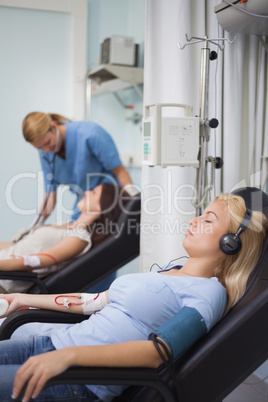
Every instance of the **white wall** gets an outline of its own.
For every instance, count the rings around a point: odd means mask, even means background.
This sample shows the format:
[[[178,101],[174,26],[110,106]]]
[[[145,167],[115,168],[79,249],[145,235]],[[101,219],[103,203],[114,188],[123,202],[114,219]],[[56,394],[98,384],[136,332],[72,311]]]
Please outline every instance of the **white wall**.
[[[21,121],[27,113],[34,110],[61,113],[71,118],[82,119],[85,115],[84,105],[85,101],[84,93],[86,72],[100,59],[100,43],[104,38],[113,34],[129,35],[134,37],[137,43],[141,43],[141,55],[143,51],[145,11],[145,0],[87,0],[88,13],[78,14],[75,20],[67,10],[64,13],[49,11],[49,7],[54,7],[58,4],[63,8],[78,8],[83,0],[57,0],[52,2],[38,0],[33,3],[29,0],[20,0],[20,7],[27,3],[27,7],[45,4],[48,10],[44,11],[4,6],[17,4],[18,0],[0,0],[0,32],[1,66],[0,83],[1,91],[0,102],[2,113],[0,163],[1,174],[0,179],[0,202],[1,214],[0,241],[9,240],[17,230],[30,224],[36,211],[43,195],[37,196],[38,187],[42,191],[43,187],[41,171],[38,180],[29,175],[35,175],[41,170],[37,151],[24,141],[21,130]],[[133,89],[121,92],[122,99],[135,105],[135,109],[131,111],[122,108],[112,94],[105,95],[93,99],[91,115],[93,120],[104,126],[112,135],[120,152],[141,151],[141,137],[140,124],[136,124],[126,119],[137,112],[142,113],[142,102]],[[74,24],[84,18],[88,21],[87,48],[83,48],[85,42],[79,41],[78,45],[74,46]],[[85,62],[84,74],[79,71],[74,77],[74,70],[78,68],[80,57],[74,55],[79,51],[84,54]],[[129,167],[129,171],[135,183],[140,183],[141,169]],[[63,202],[66,209],[72,206],[72,197],[65,194]],[[6,201],[6,189],[12,189],[12,203]],[[50,220],[60,220],[62,212],[58,209]],[[26,178],[15,181],[17,175],[23,172]],[[78,96],[74,89],[75,84],[82,94]],[[15,208],[24,209],[23,214]],[[15,184],[11,185],[13,179]]]
[[[139,66],[143,67],[144,32],[145,28],[145,0],[88,0],[88,7],[89,21],[88,19],[89,33],[88,62],[89,69],[95,68],[100,62],[100,54],[101,42],[106,38],[114,34],[134,37],[136,43],[140,44],[140,51]],[[111,93],[94,97],[92,99],[90,118],[104,127],[110,132],[121,154],[128,152],[141,152],[141,123],[135,124],[129,119],[136,113],[143,114],[143,103],[134,89],[128,89],[118,93],[125,104],[130,104],[134,106],[133,110],[124,109]],[[141,169],[128,167],[132,180],[136,183],[140,185]]]
[[[139,67],[143,67],[144,36],[145,26],[145,8],[146,0],[88,0],[88,23],[89,31],[88,38],[89,42],[88,51],[88,63],[89,69],[95,68],[100,63],[100,53],[101,43],[105,38],[114,34],[134,37],[135,41],[140,46],[139,57]],[[132,153],[141,153],[141,123],[135,124],[129,119],[136,113],[143,114],[143,103],[134,89],[129,89],[119,92],[119,94],[124,103],[134,105],[134,109],[129,110],[122,107],[111,93],[94,97],[92,98],[90,116],[91,119],[106,128],[113,138],[121,155]],[[141,182],[141,167],[136,167],[126,166],[134,183],[140,186]],[[120,270],[119,274],[136,271],[139,269],[139,257]]]
[[[71,101],[71,20],[69,14],[18,8],[0,7],[0,34],[1,64],[0,85],[1,89],[0,106],[2,112],[1,121],[1,137],[0,160],[1,179],[0,186],[1,190],[0,201],[1,218],[0,235],[0,240],[9,240],[14,233],[21,227],[28,226],[36,212],[39,202],[37,192],[39,179],[37,175],[40,170],[39,160],[37,151],[24,141],[20,125],[25,115],[33,110],[50,111],[56,111],[68,116],[72,114]]]

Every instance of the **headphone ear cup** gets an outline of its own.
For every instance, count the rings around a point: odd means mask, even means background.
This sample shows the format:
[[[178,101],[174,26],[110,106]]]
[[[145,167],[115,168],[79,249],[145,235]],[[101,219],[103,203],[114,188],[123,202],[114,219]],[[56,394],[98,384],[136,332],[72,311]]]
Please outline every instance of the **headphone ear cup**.
[[[240,239],[236,234],[232,233],[228,233],[228,234],[223,235],[220,240],[220,248],[223,252],[225,254],[229,255],[233,255],[239,252],[242,246],[242,243]]]

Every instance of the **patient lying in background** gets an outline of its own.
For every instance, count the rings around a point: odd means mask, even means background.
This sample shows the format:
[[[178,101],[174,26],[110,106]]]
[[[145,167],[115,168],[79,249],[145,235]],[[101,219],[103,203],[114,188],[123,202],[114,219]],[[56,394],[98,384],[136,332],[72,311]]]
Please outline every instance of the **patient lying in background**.
[[[119,188],[109,183],[103,183],[92,190],[84,192],[84,197],[78,204],[81,214],[76,221],[62,225],[43,225],[38,227],[15,243],[0,242],[0,270],[5,271],[32,271],[38,273],[38,276],[42,277],[63,268],[70,260],[84,254],[96,243],[100,241],[110,233],[113,229],[113,225],[117,220],[120,214],[120,209],[119,196],[123,195]],[[8,280],[0,280],[0,292],[5,293],[26,291],[31,285],[29,282]]]

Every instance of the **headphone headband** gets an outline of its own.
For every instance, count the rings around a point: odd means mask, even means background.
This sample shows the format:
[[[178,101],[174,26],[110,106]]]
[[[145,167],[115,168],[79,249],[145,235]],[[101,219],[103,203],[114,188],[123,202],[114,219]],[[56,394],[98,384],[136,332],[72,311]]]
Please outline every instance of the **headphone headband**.
[[[242,244],[241,240],[239,236],[245,231],[248,226],[251,219],[252,214],[251,210],[247,208],[244,216],[238,228],[236,233],[228,233],[222,236],[220,240],[220,248],[223,252],[224,253],[228,255],[233,255],[239,252],[242,246]]]
[[[252,213],[252,211],[251,210],[247,208],[246,211],[246,212],[240,225],[236,233],[236,236],[238,236],[245,231],[245,230],[248,226],[251,219]]]

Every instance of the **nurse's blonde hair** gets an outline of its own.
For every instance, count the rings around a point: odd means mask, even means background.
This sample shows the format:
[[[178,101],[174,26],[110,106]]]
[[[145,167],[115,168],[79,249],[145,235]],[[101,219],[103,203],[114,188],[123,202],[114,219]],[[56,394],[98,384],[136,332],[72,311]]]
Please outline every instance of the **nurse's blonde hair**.
[[[225,313],[240,299],[245,291],[248,279],[256,264],[260,255],[262,249],[263,241],[266,235],[267,224],[267,220],[264,214],[257,211],[253,211],[249,224],[245,231],[240,236],[242,246],[241,250],[235,255],[227,255],[226,257],[215,270],[215,275],[227,290],[228,300]],[[235,234],[241,223],[246,211],[246,206],[243,198],[239,196],[231,194],[221,194],[215,198],[215,201],[224,202],[227,207],[226,209],[228,217],[228,232]]]
[[[51,122],[55,122],[58,124],[62,124],[66,122],[71,120],[59,114],[36,112],[32,112],[27,115],[24,119],[22,123],[22,129],[24,137],[26,141],[31,143],[42,138],[51,128]]]

